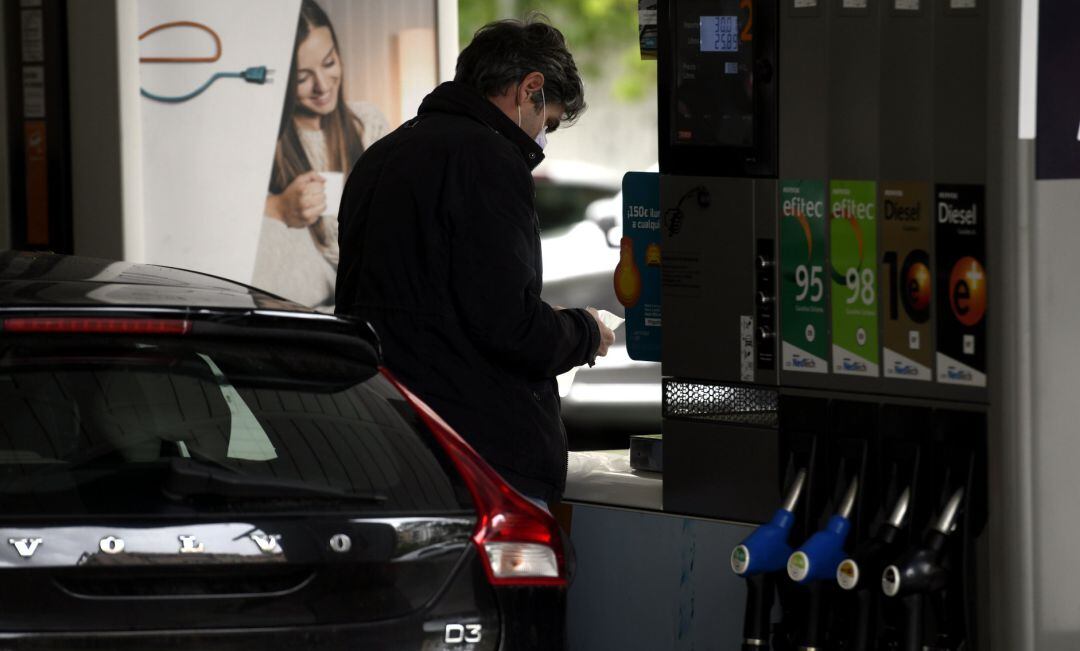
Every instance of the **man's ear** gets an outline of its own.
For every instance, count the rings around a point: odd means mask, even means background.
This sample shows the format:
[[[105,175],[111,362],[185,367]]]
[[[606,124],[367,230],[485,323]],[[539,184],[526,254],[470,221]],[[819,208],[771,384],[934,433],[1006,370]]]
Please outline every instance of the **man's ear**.
[[[538,71],[534,71],[526,75],[519,86],[518,95],[519,103],[523,103],[533,95],[541,90],[544,86],[545,80],[544,74]]]

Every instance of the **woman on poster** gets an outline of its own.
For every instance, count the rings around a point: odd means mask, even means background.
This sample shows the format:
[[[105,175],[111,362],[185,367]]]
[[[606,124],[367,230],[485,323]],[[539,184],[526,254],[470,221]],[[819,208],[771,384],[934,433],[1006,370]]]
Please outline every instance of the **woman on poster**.
[[[338,262],[337,209],[345,177],[364,150],[389,130],[385,118],[372,103],[344,101],[343,65],[336,35],[325,11],[313,0],[303,0],[282,116],[252,281],[253,285],[320,310],[333,311],[335,276]]]

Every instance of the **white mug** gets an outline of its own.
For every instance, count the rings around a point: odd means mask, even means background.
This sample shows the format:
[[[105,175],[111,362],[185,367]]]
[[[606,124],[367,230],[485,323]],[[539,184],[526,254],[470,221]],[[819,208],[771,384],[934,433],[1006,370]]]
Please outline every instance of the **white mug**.
[[[319,172],[320,176],[325,180],[324,189],[326,200],[326,207],[321,216],[331,218],[337,218],[339,207],[343,193],[345,176],[342,172]]]

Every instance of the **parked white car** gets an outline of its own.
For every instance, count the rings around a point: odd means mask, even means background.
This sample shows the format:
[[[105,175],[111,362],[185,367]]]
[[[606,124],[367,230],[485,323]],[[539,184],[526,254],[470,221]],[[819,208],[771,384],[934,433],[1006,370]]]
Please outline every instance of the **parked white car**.
[[[548,160],[536,170],[536,206],[540,219],[545,283],[542,297],[551,305],[592,306],[623,316],[624,310],[614,295],[613,272],[619,260],[622,214],[621,173],[581,162]],[[572,436],[590,433],[631,434],[660,432],[661,415],[661,376],[659,363],[631,360],[627,353],[624,328],[620,328],[607,356],[597,361],[596,367],[580,369],[571,382],[561,385],[563,418]]]

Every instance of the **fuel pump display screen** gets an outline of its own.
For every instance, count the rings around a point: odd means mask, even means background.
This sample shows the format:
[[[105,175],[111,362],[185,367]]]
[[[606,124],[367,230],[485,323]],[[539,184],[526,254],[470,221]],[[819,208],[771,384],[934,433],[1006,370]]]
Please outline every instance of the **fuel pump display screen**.
[[[685,0],[676,3],[672,34],[675,91],[673,101],[670,140],[672,145],[713,146],[748,148],[755,146],[755,127],[754,120],[752,4],[743,0]]]
[[[700,48],[702,52],[738,52],[738,21],[737,16],[702,16],[700,20]]]

